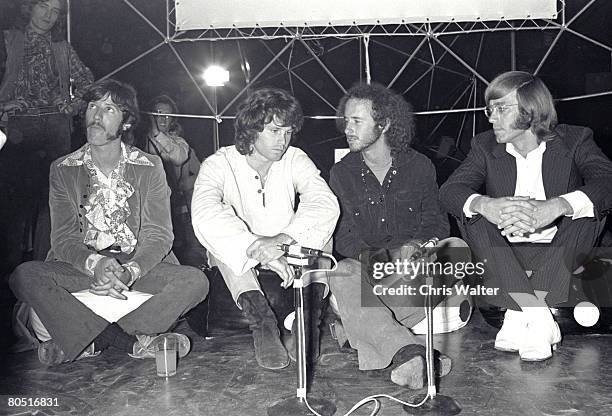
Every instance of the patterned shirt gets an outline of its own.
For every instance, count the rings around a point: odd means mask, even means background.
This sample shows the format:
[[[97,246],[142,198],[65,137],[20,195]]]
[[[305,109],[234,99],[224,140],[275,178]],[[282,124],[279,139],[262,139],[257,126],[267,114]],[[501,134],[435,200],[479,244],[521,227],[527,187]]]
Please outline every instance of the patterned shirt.
[[[83,160],[89,172],[91,189],[91,194],[85,205],[87,228],[84,241],[86,245],[94,248],[98,251],[106,249],[112,246],[118,246],[121,252],[130,254],[136,246],[136,238],[125,222],[131,213],[128,200],[134,192],[132,185],[124,179],[124,175],[126,160],[125,153],[121,158],[117,167],[107,176],[94,164],[91,155],[91,148],[87,146]],[[123,154],[126,148],[122,147]]]
[[[60,82],[58,70],[52,50],[50,33],[42,35],[35,32],[28,27],[24,35],[24,51],[23,62],[18,73],[16,85],[9,99],[23,99],[32,108],[54,105],[64,99],[60,90]],[[70,75],[76,90],[80,90],[93,82],[93,76],[90,70],[81,62],[72,46],[68,45],[69,51],[69,59]]]
[[[87,224],[84,243],[97,251],[103,250],[113,246],[118,246],[121,252],[129,254],[135,249],[137,242],[133,232],[128,227],[126,221],[131,213],[128,201],[129,197],[134,193],[134,189],[130,183],[126,181],[124,176],[126,164],[153,166],[150,161],[136,150],[121,143],[122,156],[118,165],[107,177],[94,165],[91,155],[91,149],[89,144],[84,145],[81,149],[64,160],[60,165],[73,166],[79,166],[83,165],[88,169],[92,192],[85,206]],[[130,270],[131,277],[128,287],[141,276],[140,267],[136,262],[132,261],[123,265]],[[87,259],[85,268],[93,275],[97,262],[105,256],[93,252]]]

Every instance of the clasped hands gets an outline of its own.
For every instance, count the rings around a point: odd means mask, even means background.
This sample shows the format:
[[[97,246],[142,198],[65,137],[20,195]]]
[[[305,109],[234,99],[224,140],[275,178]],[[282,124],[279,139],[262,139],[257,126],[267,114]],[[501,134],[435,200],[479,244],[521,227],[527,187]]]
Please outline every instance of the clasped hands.
[[[256,260],[265,268],[269,269],[277,273],[282,280],[281,287],[286,288],[292,284],[294,279],[294,271],[283,256],[283,251],[279,248],[281,244],[291,243],[295,240],[283,233],[270,237],[260,237],[256,240],[247,248],[246,253],[249,258]]]
[[[104,257],[98,261],[94,270],[93,280],[89,290],[92,293],[101,296],[110,296],[117,299],[126,300],[127,298],[122,292],[130,289],[127,285],[131,278],[131,274],[128,269],[123,266],[115,259],[111,257]]]
[[[535,232],[540,229],[549,225],[559,217],[563,215],[568,215],[572,213],[572,207],[565,199],[558,197],[542,201],[523,196],[514,196],[497,198],[493,198],[486,196],[478,196],[472,203],[473,211],[478,213],[485,217],[488,221],[496,225],[500,229],[503,236],[517,236],[521,237]]]

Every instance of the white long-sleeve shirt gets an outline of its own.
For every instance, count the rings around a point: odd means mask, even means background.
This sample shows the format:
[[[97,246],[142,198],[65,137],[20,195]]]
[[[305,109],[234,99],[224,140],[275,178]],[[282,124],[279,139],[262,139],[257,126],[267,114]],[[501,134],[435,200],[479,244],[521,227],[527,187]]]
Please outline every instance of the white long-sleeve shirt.
[[[272,163],[263,188],[258,173],[247,162],[246,156],[240,154],[233,145],[221,149],[203,162],[196,182],[192,202],[192,221],[197,238],[215,258],[227,265],[238,275],[257,265],[257,261],[247,257],[246,250],[259,236],[274,236],[280,233],[288,234],[301,245],[319,249],[323,248],[330,240],[339,216],[339,206],[336,198],[309,157],[300,149],[290,146],[279,162]],[[294,210],[297,195],[299,195],[299,206]]]

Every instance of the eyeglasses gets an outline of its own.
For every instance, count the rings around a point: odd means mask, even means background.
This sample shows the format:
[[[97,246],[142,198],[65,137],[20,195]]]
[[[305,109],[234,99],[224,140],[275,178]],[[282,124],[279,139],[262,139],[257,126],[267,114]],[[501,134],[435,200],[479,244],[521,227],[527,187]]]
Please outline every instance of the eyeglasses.
[[[497,111],[500,116],[510,108],[514,106],[518,106],[518,102],[514,104],[500,104],[491,106],[487,106],[484,108],[484,112],[487,118],[489,118]]]

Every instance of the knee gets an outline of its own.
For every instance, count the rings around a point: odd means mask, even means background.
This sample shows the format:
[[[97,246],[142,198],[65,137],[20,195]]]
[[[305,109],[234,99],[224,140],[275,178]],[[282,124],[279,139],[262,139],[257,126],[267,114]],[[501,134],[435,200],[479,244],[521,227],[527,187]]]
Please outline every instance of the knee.
[[[181,280],[184,286],[188,291],[193,292],[194,296],[195,296],[201,300],[205,299],[209,291],[209,282],[204,272],[194,267],[188,266],[184,266],[184,274]]]
[[[361,281],[361,263],[353,259],[346,259],[341,261],[340,261],[336,270],[336,271],[328,273],[328,283],[332,293],[347,293],[352,292],[351,288],[359,288]]]
[[[565,217],[558,226],[558,231],[553,242],[556,243],[557,236],[561,236],[557,239],[563,239],[563,243],[560,245],[565,245],[573,240],[576,246],[583,246],[580,248],[589,248],[595,245],[598,239],[604,230],[605,220],[598,220],[594,218],[581,218],[573,220],[569,217]]]
[[[343,285],[344,276],[340,275],[330,274],[329,276],[329,280],[328,282],[330,291],[333,293],[340,290],[340,289]]]
[[[480,217],[474,221],[460,225],[461,234],[464,240],[473,252],[478,253],[482,251],[488,251],[493,247],[501,247],[510,248],[509,243],[505,236],[502,236],[496,224],[491,223],[485,217]]]
[[[471,249],[465,241],[456,237],[450,237],[438,242],[437,261],[441,263],[467,263],[472,260]]]
[[[466,240],[468,244],[473,240],[477,240],[483,237],[492,226],[493,228],[493,224],[489,222],[485,217],[481,217],[477,219],[470,221],[460,225],[460,229],[462,237]],[[495,226],[496,231],[498,231]]]
[[[41,265],[45,262],[37,261],[29,261],[21,264],[15,268],[9,279],[9,286],[15,295],[19,298],[18,294],[23,292],[25,290],[30,290],[33,288],[40,287],[43,280],[44,282],[42,269]]]
[[[439,242],[439,246],[445,248],[468,248],[468,244],[465,241],[460,238],[456,237],[449,237],[444,239]]]

